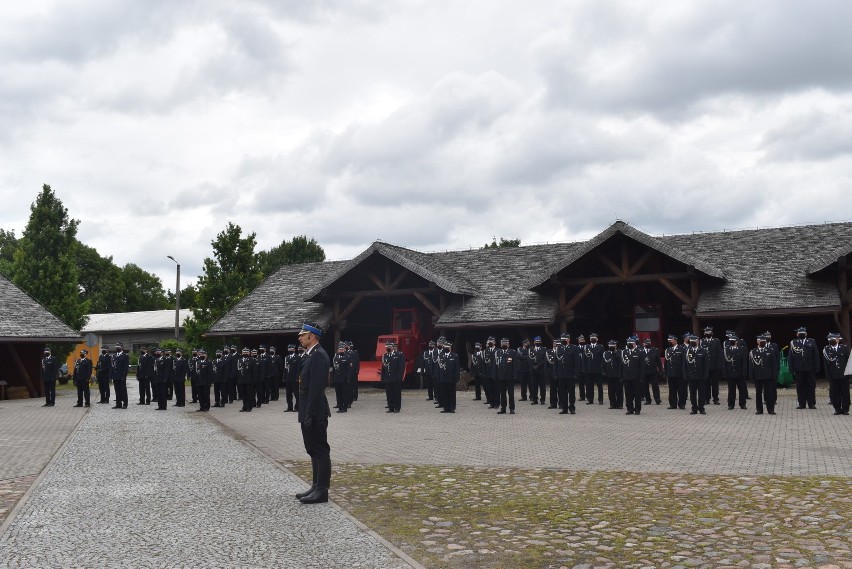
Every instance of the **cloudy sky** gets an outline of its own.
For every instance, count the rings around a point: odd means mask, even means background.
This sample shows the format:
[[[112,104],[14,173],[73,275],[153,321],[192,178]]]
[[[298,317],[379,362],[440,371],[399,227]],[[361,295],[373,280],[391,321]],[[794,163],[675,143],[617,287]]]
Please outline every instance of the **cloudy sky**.
[[[210,242],[229,220],[256,234],[263,249],[300,233],[317,238],[331,259],[350,258],[376,238],[425,251],[479,247],[494,236],[519,237],[526,243],[588,239],[618,217],[654,234],[850,220],[852,165],[852,3],[841,0],[584,1],[440,0],[144,0],[30,0],[0,4],[0,227],[21,233],[41,184],[50,183],[80,225],[79,238],[122,264],[133,261],[172,284],[174,254],[191,280],[211,251]]]

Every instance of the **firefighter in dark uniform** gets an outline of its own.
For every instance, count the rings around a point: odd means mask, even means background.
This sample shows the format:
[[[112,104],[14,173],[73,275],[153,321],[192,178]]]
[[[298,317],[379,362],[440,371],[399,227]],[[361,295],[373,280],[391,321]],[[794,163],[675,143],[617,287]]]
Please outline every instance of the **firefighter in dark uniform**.
[[[527,394],[531,372],[530,355],[530,343],[529,339],[524,339],[522,342],[522,346],[517,350],[518,366],[519,368],[518,375],[520,383],[521,395],[520,401],[527,401]]]
[[[617,347],[617,340],[609,340],[608,345],[608,349],[601,354],[601,374],[607,380],[608,388],[608,397],[610,404],[609,409],[623,409],[624,393],[621,381],[621,354]]]
[[[123,345],[120,343],[116,343],[116,353],[112,360],[112,365],[111,376],[115,393],[115,405],[112,409],[127,409],[128,403],[128,395],[126,383],[129,370],[129,357],[127,353],[123,351]]]
[[[153,395],[158,405],[156,410],[166,410],[168,398],[168,386],[171,382],[173,368],[171,363],[165,356],[160,348],[156,348],[155,353],[153,383],[152,382]]]
[[[388,404],[388,413],[399,413],[401,409],[401,390],[404,377],[405,367],[404,355],[397,351],[397,347],[394,341],[388,341],[386,344],[386,352],[382,358],[382,381],[385,385]]]
[[[826,378],[829,382],[829,392],[831,401],[834,408],[834,415],[848,415],[850,408],[850,378],[845,373],[849,358],[849,348],[841,342],[842,338],[839,333],[830,333],[827,337],[828,344],[823,350],[823,354]]]
[[[712,398],[713,405],[719,405],[719,383],[721,376],[723,357],[720,339],[713,336],[713,327],[708,326],[703,329],[704,335],[700,340],[700,346],[704,348],[708,353],[709,376],[704,395],[704,404],[709,405]]]
[[[788,355],[789,368],[795,379],[798,401],[797,409],[803,409],[807,407],[811,409],[816,409],[816,397],[815,393],[816,381],[815,377],[820,370],[820,354],[815,339],[807,337],[807,330],[804,326],[796,330],[796,338],[791,340]]]
[[[541,391],[541,398],[540,402],[543,406],[546,401],[546,391],[548,387],[552,382],[556,381],[557,367],[556,354],[557,348],[560,344],[559,339],[554,339],[551,348],[548,348],[545,352],[545,376],[543,382],[543,388]],[[532,404],[537,405],[538,403],[533,400]]]
[[[495,338],[492,336],[487,339],[486,347],[483,351],[484,375],[484,387],[487,401],[489,404],[489,408],[494,409],[498,408],[500,403],[500,397],[497,386],[497,377],[498,371],[497,366],[496,355]]]
[[[332,361],[332,382],[335,388],[336,400],[335,408],[338,409],[337,413],[346,413],[349,407],[348,397],[351,392],[348,381],[351,371],[351,361],[346,351],[346,347],[345,342],[338,342],[337,352]]]
[[[478,401],[482,400],[482,389],[484,370],[484,356],[481,342],[476,342],[474,346],[474,352],[471,357],[471,371],[474,377],[475,393],[474,401]],[[487,402],[487,395],[486,397],[486,404]]]
[[[312,323],[305,323],[299,334],[299,342],[305,350],[305,354],[300,371],[299,384],[299,406],[298,417],[307,454],[311,457],[312,467],[312,486],[308,491],[296,494],[296,498],[307,504],[327,502],[331,473],[330,449],[327,439],[328,420],[331,415],[325,392],[331,363],[328,355],[318,342],[323,332],[320,327]]]
[[[358,400],[359,389],[359,385],[358,381],[360,372],[360,355],[357,349],[355,349],[353,341],[346,340],[347,352],[349,354],[352,364],[352,392],[350,398],[350,403]]]
[[[298,378],[302,360],[300,355],[296,351],[295,345],[289,343],[288,348],[288,354],[285,358],[285,395],[287,403],[287,408],[284,412],[291,412],[298,411]],[[294,406],[294,395],[295,397],[295,409]]]
[[[663,372],[659,349],[653,346],[651,338],[646,338],[643,343],[643,351],[645,352],[646,362],[644,384],[644,402],[649,405],[652,403],[651,395],[653,392],[653,400],[657,405],[661,405],[661,398],[659,386],[659,378]]]
[[[185,381],[189,371],[188,361],[182,357],[182,351],[178,349],[174,352],[176,356],[173,361],[173,368],[172,383],[176,401],[175,407],[184,407],[186,402],[185,397]]]
[[[738,395],[740,409],[747,409],[747,402],[748,351],[740,343],[735,334],[731,333],[723,347],[723,358],[722,377],[727,381],[728,391],[728,409],[733,410]]]
[[[225,406],[228,400],[227,391],[226,373],[227,363],[224,359],[223,349],[217,349],[215,353],[215,358],[211,362],[214,385],[214,397],[215,401],[213,406],[219,408]]]
[[[599,338],[597,333],[593,332],[589,336],[589,343],[581,346],[581,354],[583,357],[583,372],[588,394],[589,389],[589,385],[598,386],[598,399],[600,405],[603,401],[603,385],[604,379],[601,372],[602,366],[602,354],[606,349],[603,344],[599,343]]]
[[[230,355],[227,356],[228,362],[226,372],[226,376],[228,392],[228,402],[231,403],[239,399],[238,388],[238,379],[239,375],[237,365],[241,357],[241,353],[238,353],[236,346],[232,345],[230,347]]]
[[[283,360],[277,353],[275,346],[270,346],[269,350],[270,356],[270,364],[267,377],[270,391],[269,397],[270,401],[279,401],[280,387],[282,382],[283,370]]]
[[[436,347],[435,340],[429,340],[427,349],[421,354],[422,364],[422,373],[427,390],[427,400],[434,400],[435,396],[435,390],[440,388],[437,384],[436,370],[432,355]],[[479,386],[477,383],[477,396],[479,396]]]
[[[198,403],[198,396],[196,384],[197,374],[196,364],[197,364],[199,357],[199,349],[193,348],[191,351],[190,357],[188,360],[188,375],[191,387],[191,399],[190,403]]]
[[[542,345],[542,340],[540,336],[533,337],[533,345],[530,350],[530,386],[529,397],[532,404],[538,404],[540,392],[542,403],[544,400],[546,385],[545,373],[547,364],[546,349]]]
[[[439,378],[440,386],[443,392],[442,399],[444,405],[441,413],[455,413],[456,409],[456,387],[459,380],[460,372],[460,361],[458,355],[452,351],[452,343],[448,340],[444,342],[444,352],[440,358],[440,367]]]
[[[668,386],[669,409],[685,409],[686,399],[685,381],[683,377],[683,364],[685,348],[678,340],[675,335],[669,335],[668,338],[669,345],[664,352],[664,370]]]
[[[75,361],[73,375],[73,382],[77,390],[77,402],[73,407],[82,407],[84,403],[86,407],[90,407],[90,393],[89,384],[92,374],[92,364],[91,360],[87,358],[88,351],[84,349],[80,353],[80,358]]]
[[[687,383],[688,387],[691,406],[690,414],[706,414],[703,395],[706,383],[709,377],[709,356],[707,350],[701,347],[697,336],[691,334],[688,339],[689,344],[684,353],[683,362],[683,376]]]
[[[198,352],[198,358],[195,364],[196,370],[196,391],[200,407],[198,412],[207,412],[210,408],[210,388],[215,376],[214,369],[212,363],[208,360],[206,351],[201,348]]]
[[[256,396],[256,407],[260,408],[264,404],[269,402],[269,393],[267,389],[267,377],[269,365],[269,356],[267,352],[267,346],[262,343],[256,353],[252,349],[252,356],[256,358],[257,365],[255,370],[256,376],[255,392]]]
[[[149,405],[151,401],[152,397],[151,385],[153,380],[154,370],[154,356],[148,352],[147,347],[143,346],[141,349],[141,353],[138,359],[137,372],[137,376],[139,391],[139,401],[136,405]]]
[[[620,352],[621,364],[621,380],[624,387],[626,412],[627,415],[639,415],[641,411],[641,406],[644,395],[644,388],[642,384],[646,374],[646,356],[645,351],[637,347],[638,337],[632,336],[626,339],[626,347]]]
[[[775,374],[777,353],[771,349],[767,348],[767,341],[765,335],[757,335],[757,347],[749,351],[748,378],[755,383],[755,402],[757,415],[763,414],[764,408],[764,399],[768,414],[773,415],[777,396],[777,378]]]
[[[500,410],[498,414],[506,414],[507,404],[511,414],[515,414],[514,386],[518,372],[516,351],[510,348],[509,341],[507,338],[501,338],[501,347],[494,351],[497,375],[497,383],[500,400]]]
[[[164,360],[166,365],[170,366],[169,381],[166,387],[167,395],[168,399],[171,400],[174,398],[174,363],[175,359],[172,355],[170,349],[165,349],[164,354]]]
[[[558,387],[556,403],[560,410],[560,414],[575,414],[575,388],[577,381],[583,381],[579,349],[570,343],[570,336],[562,335],[562,343],[556,346],[554,362]],[[551,404],[548,408],[553,408],[553,395],[551,392]]]
[[[98,361],[95,367],[100,396],[98,403],[102,404],[109,403],[110,395],[110,389],[109,385],[112,366],[112,358],[108,353],[106,347],[102,347]]]
[[[251,412],[255,405],[255,401],[254,392],[256,360],[251,357],[251,351],[247,348],[243,348],[241,352],[241,356],[236,360],[237,380],[242,398],[242,407],[239,412]]]

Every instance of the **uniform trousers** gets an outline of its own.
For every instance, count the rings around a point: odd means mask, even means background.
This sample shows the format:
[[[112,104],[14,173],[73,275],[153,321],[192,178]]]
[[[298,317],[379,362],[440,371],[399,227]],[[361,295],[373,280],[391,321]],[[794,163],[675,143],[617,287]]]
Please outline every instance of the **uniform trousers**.
[[[292,382],[285,382],[285,396],[287,404],[287,410],[294,410],[293,401],[295,397],[295,409],[298,409],[298,396],[297,392],[298,388],[298,383]]]
[[[153,395],[158,405],[158,409],[167,409],[168,394],[168,390],[167,386],[165,382],[156,382],[152,384],[153,391]]]
[[[483,379],[481,375],[477,373],[474,373],[475,400],[481,400],[482,398]],[[487,400],[487,394],[486,397]]]
[[[348,396],[351,392],[347,383],[343,382],[334,383],[336,398],[336,405],[339,410],[344,411],[348,409],[349,405]]]
[[[798,402],[800,407],[810,406],[814,408],[816,404],[815,389],[816,385],[815,372],[811,371],[795,371],[793,374],[795,379]]]
[[[659,385],[659,377],[658,373],[654,373],[645,376],[645,383],[644,394],[646,404],[651,402],[651,395],[653,391],[653,401],[657,404],[661,404],[661,397]]]
[[[49,381],[43,381],[44,390],[46,405],[52,406],[55,402],[56,380],[51,380]]]
[[[401,382],[391,382],[386,384],[386,389],[389,409],[397,411],[401,410],[401,392],[402,386]]]
[[[559,401],[561,405],[561,409],[564,411],[574,411],[576,399],[575,394],[575,386],[576,382],[574,378],[561,378],[558,380],[560,389],[559,396]]]
[[[100,401],[105,402],[109,402],[110,394],[109,379],[105,379],[97,378],[100,396]]]
[[[144,404],[150,403],[151,399],[152,399],[151,384],[150,380],[144,378],[138,380],[139,394],[139,403]]]
[[[312,483],[318,490],[327,490],[330,485],[331,472],[330,449],[327,439],[328,418],[322,418],[314,417],[310,425],[301,424],[303,439],[307,454],[311,457],[312,467]]]
[[[546,389],[544,373],[542,369],[532,369],[530,377],[530,382],[529,397],[531,401],[539,401],[539,393],[541,393],[541,400],[544,401],[544,396]]]
[[[644,396],[644,388],[642,384],[643,382],[637,379],[631,379],[629,380],[622,380],[624,391],[624,399],[627,412],[638,414],[641,412],[641,407]]]
[[[500,402],[500,398],[496,380],[493,378],[486,376],[484,379],[484,387],[486,399],[491,407],[497,407]]]
[[[194,377],[190,377],[191,391],[192,402],[197,402],[198,400],[198,390],[197,381]]]
[[[618,377],[608,377],[608,398],[610,403],[610,407],[618,409],[623,408],[624,402],[624,392],[621,383],[621,379]]]
[[[739,406],[744,409],[746,408],[747,392],[747,385],[746,378],[742,377],[736,377],[732,378],[727,378],[728,394],[728,407],[732,408],[735,404],[738,394]]]
[[[704,397],[705,404],[709,404],[711,400],[718,405],[719,399],[719,387],[721,375],[721,370],[710,370],[709,375],[709,379],[706,383]]]
[[[273,375],[274,376],[268,376],[266,380],[267,396],[267,403],[270,401],[274,401],[278,400],[279,396],[278,377]]]
[[[77,390],[77,404],[81,405],[85,402],[86,406],[90,404],[90,390],[89,385],[87,379],[82,381],[78,382],[76,386]]]
[[[501,410],[505,411],[508,405],[509,409],[513,411],[515,408],[514,387],[514,383],[513,379],[503,380],[498,379],[497,384],[499,393]]]
[[[705,391],[706,380],[693,380],[691,379],[687,381],[690,401],[692,411],[700,411],[704,410],[704,398],[703,398]]]
[[[829,395],[836,414],[848,414],[850,409],[850,376],[845,376],[838,379],[831,379],[829,383]]]
[[[683,377],[677,376],[679,377],[668,377],[667,380],[669,393],[668,398],[670,407],[684,409],[686,404],[686,398],[687,382]]]
[[[250,383],[244,384],[239,384],[240,391],[242,395],[242,411],[250,411],[254,408],[255,404],[254,391],[254,385]]]
[[[530,371],[523,371],[519,373],[519,378],[521,394],[521,400],[526,400],[527,398],[529,384],[530,378]]]
[[[172,388],[174,395],[176,399],[176,405],[181,406],[185,405],[185,388],[183,380],[172,381]],[[171,397],[168,398],[171,399]]]
[[[429,400],[434,400],[434,391],[440,387],[434,384],[434,380],[430,374],[423,372],[421,376],[423,384],[426,388],[427,392],[427,396]],[[476,383],[476,376],[475,381]]]
[[[549,399],[550,407],[555,408],[559,407],[559,379],[555,376],[551,376],[550,381],[550,390]],[[542,405],[544,402],[544,398],[542,398]]]
[[[254,387],[256,397],[255,406],[259,408],[263,404],[267,402],[267,398],[265,391],[265,384],[263,380],[259,380],[255,382]]]
[[[357,401],[359,392],[358,389],[358,383],[357,376],[354,381],[352,383],[352,392],[351,401]]]
[[[595,390],[595,386],[597,386],[598,396],[598,402],[603,403],[603,378],[601,374],[593,373],[582,374],[585,382],[586,389],[585,390],[586,400],[590,403],[594,401]]]
[[[115,393],[115,402],[117,407],[127,407],[128,403],[128,394],[127,390],[126,379],[122,380],[113,380],[113,385]]]
[[[210,385],[208,384],[201,385],[196,382],[196,390],[198,401],[200,406],[200,410],[204,411],[208,411],[210,408]]]
[[[452,382],[445,382],[439,385],[443,392],[442,402],[443,400],[443,409],[448,412],[455,412],[456,408],[456,385]]]
[[[215,406],[223,406],[227,403],[228,399],[225,382],[215,382],[214,385],[214,390]]]
[[[777,397],[777,382],[773,379],[768,379],[764,380],[755,380],[755,400],[756,412],[762,413],[764,409],[764,401],[769,412],[774,411]]]
[[[232,403],[234,401],[238,399],[237,392],[237,387],[236,382],[234,378],[228,378],[226,381],[226,391],[228,395],[228,403]]]

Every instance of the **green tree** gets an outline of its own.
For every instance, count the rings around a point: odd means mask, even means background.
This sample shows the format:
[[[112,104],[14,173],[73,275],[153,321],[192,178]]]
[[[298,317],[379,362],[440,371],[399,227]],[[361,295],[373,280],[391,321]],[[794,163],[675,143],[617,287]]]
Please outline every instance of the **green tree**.
[[[207,348],[213,348],[212,344],[203,342],[203,336],[212,324],[258,285],[264,277],[258,266],[258,259],[255,253],[256,241],[255,232],[242,238],[242,228],[228,221],[226,229],[218,234],[211,244],[213,248],[213,258],[204,259],[203,274],[198,281],[198,305],[192,317],[186,320],[185,325],[187,343],[197,346],[203,345]]]
[[[89,305],[81,296],[79,285],[79,273],[76,262],[76,234],[79,222],[69,218],[68,212],[49,185],[45,184],[31,207],[31,215],[14,253],[10,279],[73,329],[80,330],[85,324]],[[55,347],[61,361],[73,347],[69,345]]]
[[[129,262],[121,270],[121,277],[124,287],[124,300],[125,310],[131,312],[168,309],[174,307],[173,303],[170,304],[167,298],[160,278],[153,274],[146,272],[137,265]]]
[[[18,241],[14,234],[14,230],[8,231],[0,228],[0,273],[8,278],[11,274],[12,265],[14,258],[14,254],[18,247]]]
[[[190,284],[180,291],[180,309],[193,309],[198,307],[198,290],[196,286]],[[166,294],[169,306],[172,307],[175,305],[175,295],[170,289]]]
[[[79,273],[79,282],[82,298],[89,303],[89,312],[96,314],[119,312],[126,312],[125,295],[125,285],[123,281],[121,269],[115,265],[111,257],[103,257],[93,248],[77,241],[76,252],[76,260]]]
[[[501,237],[498,244],[496,237],[494,237],[491,244],[486,244],[482,247],[485,249],[495,249],[502,248],[519,247],[521,243],[521,239],[506,239]]]
[[[260,270],[265,277],[270,275],[282,266],[293,264],[324,261],[326,257],[323,249],[314,238],[309,238],[305,236],[297,236],[290,240],[283,240],[281,244],[266,251],[258,252],[258,264]]]

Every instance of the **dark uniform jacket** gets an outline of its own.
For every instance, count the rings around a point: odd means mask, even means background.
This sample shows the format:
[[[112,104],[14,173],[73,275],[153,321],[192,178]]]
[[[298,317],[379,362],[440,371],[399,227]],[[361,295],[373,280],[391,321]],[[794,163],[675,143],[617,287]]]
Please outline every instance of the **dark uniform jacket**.
[[[823,354],[825,366],[825,375],[828,380],[836,380],[843,379],[845,370],[849,356],[849,348],[845,345],[839,344],[836,346],[827,345],[823,350]]]
[[[526,347],[521,347],[516,350],[518,361],[518,374],[529,374],[531,370],[530,353],[530,348]]]
[[[547,349],[540,345],[533,345],[530,349],[529,355],[530,357],[531,371],[539,373],[543,373],[547,364],[546,353]]]
[[[96,376],[98,380],[109,380],[111,375],[112,363],[112,357],[107,353],[102,353],[99,357],[96,367]]]
[[[198,359],[195,365],[196,369],[196,385],[201,386],[205,386],[209,385],[213,382],[214,374],[213,364],[207,359],[198,358]]]
[[[474,352],[471,358],[471,370],[475,377],[484,377],[484,368],[485,364],[484,359],[484,355],[481,349]]]
[[[764,347],[759,347],[751,350],[749,354],[748,371],[748,379],[754,381],[766,380],[775,381],[775,376],[776,361],[777,356],[775,351]]]
[[[333,370],[333,384],[344,384],[350,379],[351,373],[351,361],[349,356],[344,352],[335,354],[332,364]]]
[[[391,351],[393,352],[383,354],[382,359],[381,381],[385,383],[395,383],[402,382],[404,378],[405,364],[404,355],[398,351]]]
[[[518,362],[516,350],[510,348],[506,349],[499,348],[495,350],[495,356],[497,375],[497,381],[514,381],[518,376]]]
[[[621,375],[622,381],[638,381],[644,379],[646,372],[646,355],[643,349],[635,347],[633,349],[625,348],[620,351],[621,363]]]
[[[702,337],[700,340],[699,345],[708,351],[708,361],[709,371],[716,371],[721,369],[724,362],[721,342],[719,338],[712,337],[710,338]]]
[[[439,383],[454,384],[458,382],[460,373],[460,362],[458,354],[451,352],[446,352],[442,354],[440,362],[441,370],[439,381]]]
[[[351,362],[351,368],[350,381],[354,383],[358,381],[360,370],[360,354],[355,348],[351,348],[346,350],[346,354],[349,355]]]
[[[659,349],[653,346],[648,348],[643,347],[639,349],[645,354],[645,377],[651,377],[655,376],[659,377],[663,372]]]
[[[212,369],[214,377],[214,382],[220,384],[225,383],[226,379],[226,362],[222,356],[212,361]]]
[[[240,356],[236,362],[236,368],[238,373],[237,380],[239,385],[255,384],[256,367],[257,363],[255,359],[249,356]]]
[[[42,359],[42,381],[47,381],[47,382],[56,380],[58,374],[59,368],[58,360],[54,356],[50,355]]]
[[[555,350],[555,377],[559,379],[565,379],[574,378],[576,374],[578,352],[575,346],[570,344],[566,345],[559,344]]]
[[[809,337],[802,339],[798,338],[791,340],[788,355],[789,366],[791,371],[816,372],[820,372],[820,356],[818,347],[814,339]]]
[[[155,359],[154,366],[154,371],[153,382],[158,384],[171,382],[173,371],[172,364],[169,358],[164,357],[166,356],[161,356]]]
[[[155,357],[147,352],[140,355],[137,368],[137,380],[152,380],[154,376],[154,363]]]
[[[684,355],[686,348],[681,344],[675,344],[677,345],[667,347],[664,353],[665,361],[665,366],[664,370],[667,378],[679,378],[683,377],[683,369]]]
[[[487,347],[483,349],[484,373],[484,377],[494,380],[497,380],[497,362],[496,355],[497,349],[493,347]]]
[[[326,419],[331,416],[330,410],[325,392],[330,366],[329,356],[318,343],[305,356],[301,366],[299,380],[299,403],[298,420],[302,424],[308,416],[314,419]]]
[[[297,353],[292,353],[285,357],[285,382],[290,383],[298,383],[299,374],[301,366],[301,356]]]
[[[697,347],[687,346],[684,351],[682,375],[687,381],[698,381],[708,379],[710,371],[709,364],[709,355],[706,349],[699,346]]]
[[[126,380],[129,369],[129,355],[123,351],[116,354],[112,359],[112,364],[111,379],[114,381],[119,381]]]
[[[582,373],[587,374],[601,374],[602,356],[606,349],[602,344],[596,342],[595,344],[588,343],[580,348],[580,352],[582,364]]]
[[[605,350],[601,355],[601,363],[600,374],[607,378],[621,378],[621,365],[622,363],[620,350],[614,349],[612,350]]]
[[[75,386],[82,386],[88,384],[91,378],[92,372],[92,362],[88,358],[82,357],[77,359],[75,363],[73,375],[73,382]]]
[[[173,371],[172,382],[184,382],[187,376],[189,369],[188,361],[182,357],[180,358],[175,358],[173,361]]]
[[[737,379],[747,377],[748,371],[748,352],[745,348],[738,345],[731,345],[727,343],[723,345],[723,359],[722,376],[726,379]]]
[[[188,363],[188,376],[191,381],[195,383],[197,376],[197,364],[199,360],[200,362],[200,357],[194,356],[189,358]]]

